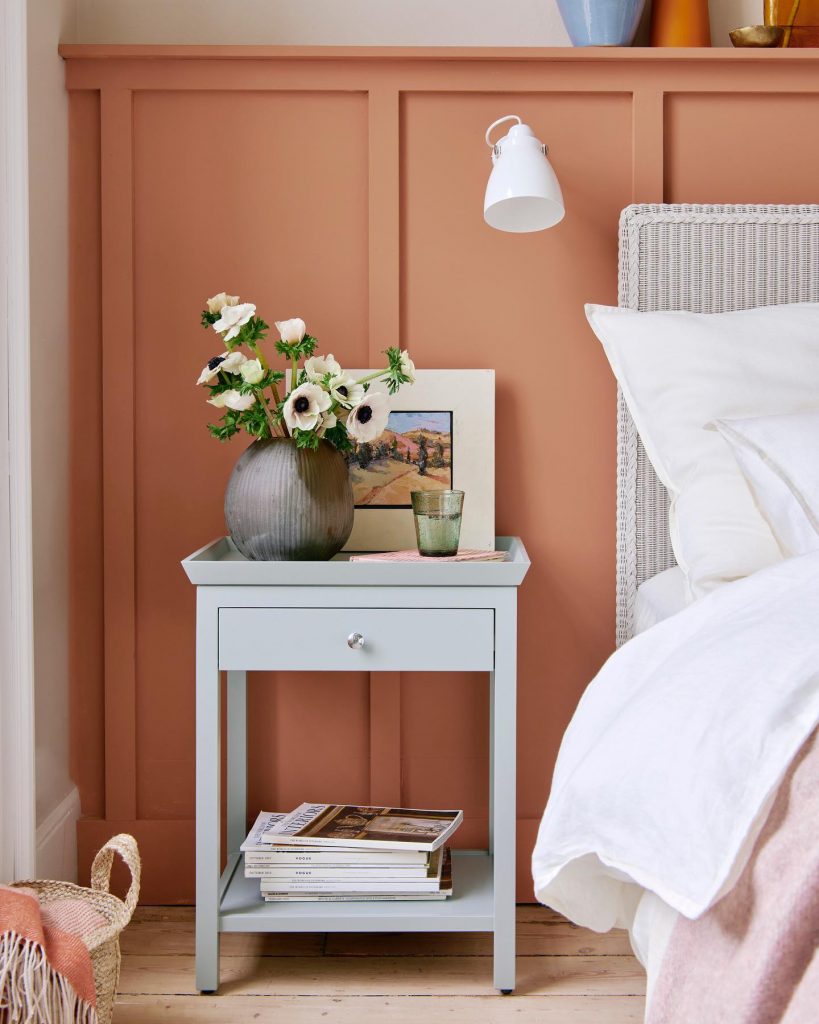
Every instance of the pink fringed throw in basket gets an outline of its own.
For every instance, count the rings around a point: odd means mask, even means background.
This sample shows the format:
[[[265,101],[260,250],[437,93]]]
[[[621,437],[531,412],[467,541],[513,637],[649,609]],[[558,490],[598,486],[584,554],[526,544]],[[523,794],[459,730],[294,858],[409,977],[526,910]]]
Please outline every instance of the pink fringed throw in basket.
[[[138,899],[141,865],[136,842],[131,835],[121,834],[108,841],[96,855],[91,869],[91,889],[60,881],[28,881],[0,887],[0,1021],[18,1024],[110,1024],[120,969],[119,935],[130,919]],[[121,856],[131,872],[131,884],[123,902],[109,891],[110,872],[115,852]]]
[[[13,888],[2,884],[0,888],[0,1019],[17,1022],[97,1024],[96,993],[90,954],[75,926],[82,917],[82,925],[93,930],[107,923],[101,915],[74,900],[60,901],[74,906],[61,906],[58,902],[42,908],[34,890],[26,887]]]

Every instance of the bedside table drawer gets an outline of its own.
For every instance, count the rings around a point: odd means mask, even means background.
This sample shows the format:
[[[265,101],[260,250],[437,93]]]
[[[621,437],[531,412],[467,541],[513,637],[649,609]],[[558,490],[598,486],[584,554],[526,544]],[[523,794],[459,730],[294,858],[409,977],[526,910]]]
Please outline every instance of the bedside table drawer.
[[[245,670],[436,671],[491,671],[494,666],[494,612],[490,609],[439,609],[363,608],[222,608],[219,612],[219,666],[223,669]]]

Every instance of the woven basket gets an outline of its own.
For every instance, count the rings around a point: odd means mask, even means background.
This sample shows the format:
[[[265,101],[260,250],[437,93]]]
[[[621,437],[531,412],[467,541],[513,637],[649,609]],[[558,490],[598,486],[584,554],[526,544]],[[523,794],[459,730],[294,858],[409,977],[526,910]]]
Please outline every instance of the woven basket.
[[[129,834],[118,834],[111,839],[96,853],[91,870],[91,889],[60,881],[22,881],[14,884],[34,890],[43,905],[66,899],[80,900],[108,922],[81,936],[89,950],[95,982],[98,1024],[111,1024],[113,1010],[120,970],[119,935],[130,920],[138,901],[141,871],[141,864],[136,840]],[[114,853],[118,853],[130,870],[131,883],[124,902],[109,892],[110,877]]]

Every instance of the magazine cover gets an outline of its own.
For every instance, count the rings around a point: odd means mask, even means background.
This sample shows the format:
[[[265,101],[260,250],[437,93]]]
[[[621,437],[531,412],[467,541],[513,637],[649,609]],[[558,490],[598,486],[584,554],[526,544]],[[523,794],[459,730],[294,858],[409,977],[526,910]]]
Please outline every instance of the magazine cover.
[[[256,852],[267,849],[262,843],[262,836],[266,833],[272,834],[279,829],[289,816],[287,812],[268,812],[262,811],[258,815],[245,840],[240,847],[240,851],[246,853]]]
[[[266,866],[294,866],[313,865],[327,867],[346,865],[359,865],[367,867],[384,866],[394,867],[400,865],[412,866],[421,872],[425,871],[429,858],[429,853],[409,849],[392,850],[292,845],[279,845],[276,837],[284,824],[290,820],[290,827],[295,830],[303,825],[305,821],[293,819],[293,812],[273,812],[261,811],[257,817],[240,849],[245,856],[245,866],[261,870]],[[304,805],[323,810],[326,805]],[[261,838],[268,833],[266,842]]]
[[[261,841],[282,844],[327,845],[356,848],[436,850],[448,839],[463,820],[463,812],[459,810],[426,810],[392,807],[303,804],[288,816],[290,820],[276,830],[263,832]]]

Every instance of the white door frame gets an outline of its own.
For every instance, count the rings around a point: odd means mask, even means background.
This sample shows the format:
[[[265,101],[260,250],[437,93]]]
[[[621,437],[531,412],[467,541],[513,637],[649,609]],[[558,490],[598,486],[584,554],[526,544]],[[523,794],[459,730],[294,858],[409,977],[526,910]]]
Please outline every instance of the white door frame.
[[[29,307],[26,0],[2,0],[0,7],[0,881],[35,876],[35,831],[33,617],[32,520],[31,511]]]

